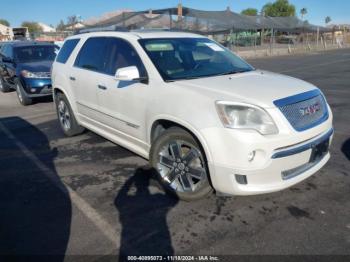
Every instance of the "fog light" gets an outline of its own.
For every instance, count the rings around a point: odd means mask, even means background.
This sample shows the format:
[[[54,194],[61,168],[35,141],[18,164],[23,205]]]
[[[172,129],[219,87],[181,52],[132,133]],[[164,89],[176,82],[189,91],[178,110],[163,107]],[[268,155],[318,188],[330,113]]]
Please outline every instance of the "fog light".
[[[241,184],[242,185],[247,185],[248,183],[247,178],[248,177],[244,175],[240,175],[236,174],[235,176],[237,183]]]
[[[248,156],[248,161],[251,162],[253,161],[256,155],[256,151],[253,151],[249,153]]]

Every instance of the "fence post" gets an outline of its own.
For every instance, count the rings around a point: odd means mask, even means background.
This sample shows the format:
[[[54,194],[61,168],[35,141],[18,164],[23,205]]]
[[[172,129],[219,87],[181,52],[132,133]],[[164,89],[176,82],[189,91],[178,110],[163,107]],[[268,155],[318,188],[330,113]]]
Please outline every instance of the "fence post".
[[[316,40],[317,44],[317,50],[319,46],[319,41],[320,31],[319,27],[317,27],[317,42]]]
[[[257,36],[258,32],[256,29],[254,37],[254,49],[255,55],[256,57],[257,49]]]
[[[270,54],[272,55],[273,54],[273,50],[274,36],[274,30],[272,27],[271,31],[270,46]]]

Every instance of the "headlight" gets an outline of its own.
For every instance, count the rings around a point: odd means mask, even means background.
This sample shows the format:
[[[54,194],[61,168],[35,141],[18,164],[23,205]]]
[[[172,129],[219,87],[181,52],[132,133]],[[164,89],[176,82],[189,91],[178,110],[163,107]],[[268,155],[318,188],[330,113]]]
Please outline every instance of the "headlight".
[[[278,133],[278,129],[276,125],[268,113],[263,109],[256,106],[245,104],[235,103],[229,102],[219,101],[215,103],[220,118],[223,124],[226,128],[237,129],[251,129],[257,131],[263,135],[270,135]]]
[[[36,78],[37,76],[36,74],[26,70],[22,70],[24,71],[21,71],[21,75],[26,78]]]
[[[49,78],[49,74],[44,72],[31,72],[26,70],[22,70],[21,73],[22,76],[26,78]]]

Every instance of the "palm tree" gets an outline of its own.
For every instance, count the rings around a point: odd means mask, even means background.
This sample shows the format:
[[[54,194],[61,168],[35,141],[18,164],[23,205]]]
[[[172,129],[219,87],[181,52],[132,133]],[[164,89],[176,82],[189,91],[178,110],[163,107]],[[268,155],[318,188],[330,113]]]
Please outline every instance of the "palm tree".
[[[327,16],[325,19],[325,23],[328,24],[332,21],[331,17]]]
[[[300,11],[301,17],[303,21],[304,16],[308,13],[308,10],[306,8],[302,8]]]

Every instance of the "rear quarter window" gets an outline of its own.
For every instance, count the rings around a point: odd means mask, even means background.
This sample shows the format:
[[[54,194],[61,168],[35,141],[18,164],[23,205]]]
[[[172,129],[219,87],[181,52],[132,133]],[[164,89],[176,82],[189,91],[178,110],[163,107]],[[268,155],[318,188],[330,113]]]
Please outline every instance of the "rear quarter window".
[[[80,39],[70,39],[72,40],[67,40],[62,47],[59,52],[57,56],[56,61],[57,62],[65,64],[69,58],[71,54],[77,45],[79,43]]]

